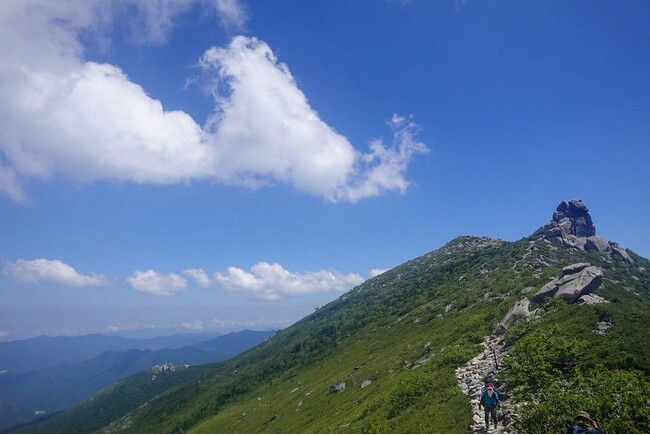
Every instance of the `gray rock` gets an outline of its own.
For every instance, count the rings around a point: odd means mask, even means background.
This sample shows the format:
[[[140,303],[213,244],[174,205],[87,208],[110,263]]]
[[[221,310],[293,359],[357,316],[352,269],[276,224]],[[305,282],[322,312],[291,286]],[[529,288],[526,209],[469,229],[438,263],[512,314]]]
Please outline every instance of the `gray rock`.
[[[569,281],[560,286],[555,295],[556,297],[560,297],[571,303],[575,302],[581,295],[592,293],[599,288],[603,281],[603,274],[601,270],[593,266],[591,266],[582,270],[575,279]],[[576,275],[569,275],[572,277]]]
[[[562,269],[562,275],[570,275],[579,272],[584,269],[591,265],[588,263],[576,263],[571,265],[567,266]]]
[[[575,246],[578,242],[578,238],[595,236],[596,231],[587,207],[581,200],[575,199],[570,201],[562,201],[553,214],[552,220],[544,226],[544,238],[554,243],[561,243],[571,247]]]
[[[372,380],[363,380],[361,383],[361,387],[362,389],[367,387],[368,386],[372,384]]]
[[[580,272],[568,275],[566,275],[558,279],[556,283],[557,286],[560,287],[571,281],[576,280],[581,275],[582,271],[580,271]]]
[[[602,336],[606,335],[607,331],[613,326],[611,322],[607,321],[602,321],[598,323],[597,328],[598,329],[592,331],[597,334]]]
[[[330,389],[330,393],[336,393],[344,391],[346,387],[346,383],[344,382],[340,382],[336,384],[331,386]]]
[[[586,238],[587,237],[580,237],[576,239],[574,243],[574,246],[582,250],[585,250]]]
[[[625,250],[617,245],[612,245],[611,248],[611,252],[613,256],[618,256],[622,258],[625,261],[631,265],[634,261]]]
[[[550,282],[543,286],[531,299],[532,302],[541,303],[546,297],[554,296],[558,289],[557,280],[555,277]]]
[[[608,252],[610,249],[610,245],[608,241],[600,237],[596,236],[587,237],[584,248],[586,251],[593,252]]]
[[[594,294],[585,294],[587,295],[583,295],[578,298],[577,303],[581,305],[593,305],[603,303],[609,303],[609,301],[604,298]]]
[[[531,314],[528,309],[530,301],[525,297],[515,303],[515,304],[508,312],[503,319],[497,326],[495,330],[495,334],[502,334],[506,330],[512,327],[531,316]]]

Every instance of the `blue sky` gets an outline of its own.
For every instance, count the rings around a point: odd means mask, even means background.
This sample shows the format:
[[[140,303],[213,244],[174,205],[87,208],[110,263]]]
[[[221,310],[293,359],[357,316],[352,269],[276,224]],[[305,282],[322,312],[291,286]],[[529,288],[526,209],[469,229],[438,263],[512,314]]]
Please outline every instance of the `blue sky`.
[[[516,240],[544,225],[561,199],[582,198],[589,207],[599,234],[646,257],[650,256],[649,216],[650,130],[650,4],[642,1],[521,2],[517,1],[247,1],[225,0],[141,2],[25,1],[0,3],[0,103],[0,341],[34,336],[134,331],[220,331],[284,327],[377,273],[439,247],[456,236],[469,234]]]

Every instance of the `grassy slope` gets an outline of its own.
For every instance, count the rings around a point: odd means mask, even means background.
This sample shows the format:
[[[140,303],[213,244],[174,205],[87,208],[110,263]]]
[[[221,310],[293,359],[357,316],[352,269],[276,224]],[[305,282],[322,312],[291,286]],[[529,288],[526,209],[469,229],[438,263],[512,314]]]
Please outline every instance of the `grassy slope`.
[[[409,262],[367,282],[280,333],[262,345],[223,364],[208,368],[200,375],[164,393],[129,414],[119,425],[108,425],[103,430],[131,432],[439,432],[468,432],[471,415],[470,405],[456,385],[454,369],[478,353],[478,345],[522,293],[530,296],[565,265],[585,260],[605,268],[606,288],[599,292],[615,303],[593,307],[561,306],[555,303],[546,308],[549,315],[509,334],[517,359],[512,361],[513,373],[509,383],[525,399],[530,399],[529,411],[559,425],[565,416],[551,410],[535,411],[537,387],[517,362],[530,357],[530,349],[544,348],[539,343],[549,343],[550,350],[538,353],[539,370],[549,370],[548,382],[570,379],[572,374],[595,369],[600,358],[607,358],[607,369],[632,373],[646,382],[650,365],[650,341],[647,333],[650,274],[637,269],[642,264],[650,271],[648,261],[639,258],[633,267],[618,261],[607,263],[601,254],[577,253],[539,243],[530,246],[527,240],[476,250],[476,245],[486,240],[462,237],[436,251]],[[557,345],[545,334],[553,324],[562,336],[584,336],[579,348],[589,349],[585,364],[575,354],[556,350],[576,343],[559,341]],[[405,365],[421,357],[426,342],[432,342],[432,359],[416,370]],[[614,412],[603,413],[615,426],[643,432],[641,417],[621,427]],[[615,324],[605,338],[592,333],[598,320],[606,317]],[[581,404],[562,399],[560,390],[542,398],[546,401],[567,404],[562,414]],[[340,393],[329,393],[330,385],[345,381],[348,387]],[[632,388],[645,400],[642,383]],[[533,416],[519,428],[529,430]],[[374,382],[362,390],[361,382],[367,379]],[[71,431],[70,426],[60,425],[56,431]],[[562,368],[557,375],[554,364]]]
[[[183,383],[200,375],[207,368],[199,366],[185,369],[180,369],[172,373],[158,374],[154,380],[150,371],[142,372],[131,376],[102,391],[90,399],[75,407],[57,414],[39,423],[34,423],[23,427],[19,430],[24,433],[96,433],[103,427],[122,417],[130,411],[143,405],[151,399],[179,384]]]
[[[474,252],[471,238],[459,238],[437,251],[409,262],[370,281],[274,337],[270,344],[220,367],[196,385],[155,401],[155,405],[137,412],[128,431],[143,432],[157,431],[246,432],[467,432],[471,414],[469,403],[456,386],[454,369],[477,353],[483,336],[489,333],[516,298],[518,291],[534,283],[543,284],[545,277],[534,278],[527,274],[516,275],[509,269],[526,248],[525,242]],[[423,348],[426,342],[432,342],[434,358],[419,369],[405,368],[405,361],[412,362],[423,355]],[[348,386],[344,392],[329,394],[330,385],[346,380]],[[476,301],[487,293],[504,298],[481,302]],[[359,386],[364,379],[373,380],[372,384],[364,389]]]

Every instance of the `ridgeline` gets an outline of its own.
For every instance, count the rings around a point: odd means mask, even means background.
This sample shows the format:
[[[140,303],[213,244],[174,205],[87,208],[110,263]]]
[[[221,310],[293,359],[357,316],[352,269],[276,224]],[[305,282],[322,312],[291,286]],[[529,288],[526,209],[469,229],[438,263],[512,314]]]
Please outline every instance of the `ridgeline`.
[[[143,372],[119,383],[78,406],[20,430],[25,432],[224,433],[455,433],[482,431],[482,416],[476,409],[481,377],[492,375],[506,405],[499,412],[499,432],[566,432],[576,412],[587,411],[606,432],[650,433],[650,261],[596,235],[589,211],[581,200],[562,201],[550,222],[531,235],[515,242],[468,236],[458,237],[439,249],[408,262],[367,281],[258,346],[226,362],[159,374]],[[491,359],[486,345],[496,346]]]

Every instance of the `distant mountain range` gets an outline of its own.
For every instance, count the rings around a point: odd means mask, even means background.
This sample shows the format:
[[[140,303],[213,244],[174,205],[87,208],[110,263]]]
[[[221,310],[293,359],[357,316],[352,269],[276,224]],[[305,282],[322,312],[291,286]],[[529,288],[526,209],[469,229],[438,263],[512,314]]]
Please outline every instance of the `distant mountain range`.
[[[8,371],[0,375],[0,431],[18,423],[23,423],[38,416],[67,408],[93,395],[123,378],[160,364],[169,363],[176,365],[198,365],[225,360],[271,337],[275,331],[253,331],[245,330],[205,340],[205,336],[186,335],[140,340],[126,339],[95,334],[81,337],[40,337],[19,342],[3,343],[0,347],[0,359],[5,362]],[[74,362],[45,366],[48,362],[45,355],[49,352],[49,363],[65,360]],[[27,371],[17,364],[22,361],[28,368],[43,367],[36,370]],[[78,362],[82,357],[101,351],[88,359]]]
[[[83,336],[64,336],[58,337],[42,336],[30,339],[0,343],[0,372],[5,370],[13,374],[33,371],[62,364],[77,363],[87,360],[107,351],[126,351],[131,349],[156,350],[167,348],[175,349],[196,344],[213,337],[218,334],[209,335],[197,334],[183,334],[145,339],[137,339],[97,334],[92,334]]]

